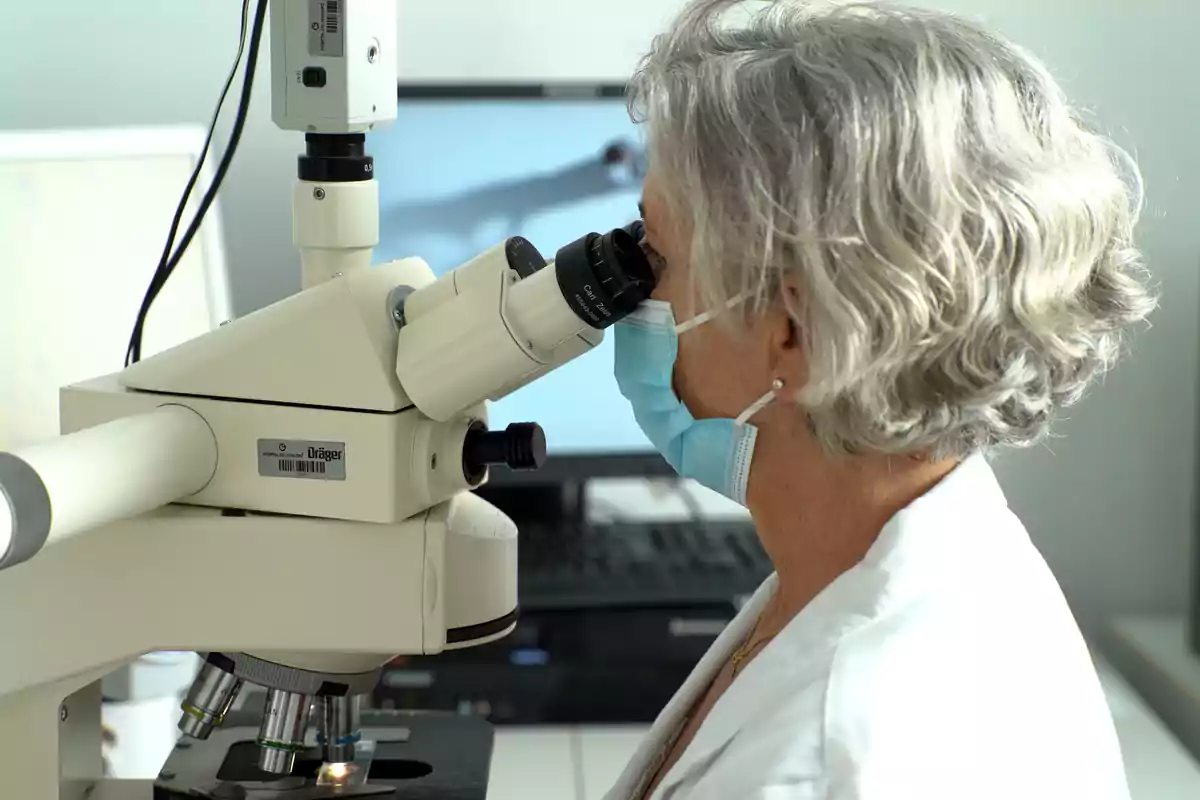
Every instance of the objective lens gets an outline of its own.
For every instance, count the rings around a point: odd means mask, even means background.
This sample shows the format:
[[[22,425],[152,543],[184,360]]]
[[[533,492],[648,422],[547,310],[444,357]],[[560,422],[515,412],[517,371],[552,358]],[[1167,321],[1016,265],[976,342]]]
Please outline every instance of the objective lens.
[[[259,766],[264,772],[286,775],[291,773],[297,753],[304,749],[304,739],[310,717],[312,700],[310,696],[273,689],[269,691],[257,742],[260,748]]]
[[[319,697],[320,717],[317,738],[317,743],[322,747],[322,761],[328,763],[337,763],[352,762],[355,757],[355,748],[361,737],[359,726],[359,697]]]
[[[619,228],[602,235],[591,233],[560,249],[555,258],[557,279],[564,298],[574,314],[584,323],[596,329],[607,328],[633,312],[639,304],[650,297],[656,282],[654,272],[639,243],[630,230]]]
[[[189,689],[181,706],[183,713],[178,724],[179,729],[188,736],[200,740],[208,739],[214,728],[221,726],[243,683],[234,676],[211,663],[205,662]]]

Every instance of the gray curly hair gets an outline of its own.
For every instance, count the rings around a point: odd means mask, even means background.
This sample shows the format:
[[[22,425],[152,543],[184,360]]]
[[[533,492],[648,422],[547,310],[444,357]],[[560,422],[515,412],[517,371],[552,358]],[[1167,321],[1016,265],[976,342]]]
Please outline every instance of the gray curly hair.
[[[1140,175],[1128,154],[1084,125],[1044,66],[1024,51],[971,23],[946,13],[879,3],[777,1],[752,10],[736,0],[694,0],[655,42],[630,83],[631,113],[647,130],[647,147],[661,200],[690,237],[690,267],[699,295],[712,307],[749,293],[748,313],[782,296],[803,335],[810,376],[797,398],[820,442],[831,452],[932,453],[940,458],[1001,446],[1027,446],[1044,438],[1056,411],[1077,401],[1094,379],[1115,363],[1125,329],[1146,317],[1155,306],[1132,234],[1142,202]],[[734,5],[748,12],[737,25],[725,17]]]

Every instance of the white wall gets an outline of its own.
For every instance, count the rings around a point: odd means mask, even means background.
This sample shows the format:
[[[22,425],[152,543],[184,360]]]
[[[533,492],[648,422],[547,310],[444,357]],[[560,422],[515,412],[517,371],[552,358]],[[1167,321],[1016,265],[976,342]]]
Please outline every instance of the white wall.
[[[1066,437],[1045,449],[1008,458],[1000,470],[1009,492],[1085,619],[1096,620],[1112,609],[1180,608],[1185,604],[1195,456],[1197,263],[1200,257],[1195,230],[1200,221],[1200,58],[1195,37],[1200,28],[1200,3],[1188,0],[928,0],[956,10],[980,14],[1048,60],[1074,95],[1094,108],[1102,124],[1136,149],[1148,181],[1151,203],[1143,243],[1166,294],[1152,330],[1135,342],[1135,356],[1060,429]],[[205,121],[235,48],[237,0],[147,0],[115,4],[81,0],[16,4],[5,17],[10,33],[0,55],[0,128]],[[618,78],[627,72],[677,0],[453,0],[401,0],[400,61],[403,76],[414,79]],[[255,308],[297,288],[299,266],[290,244],[290,189],[299,139],[271,127],[265,71],[238,158],[226,184],[223,207],[239,311]]]
[[[400,0],[399,39],[399,72],[408,80],[517,81],[541,81],[546,79],[623,81],[632,71],[655,33],[662,29],[682,3],[678,0],[470,0],[449,4],[427,0]]]
[[[206,123],[236,51],[240,3],[236,0],[174,0],[167,2],[94,3],[89,0],[54,0],[12,7],[13,46],[0,51],[0,128],[28,128],[178,122]],[[275,299],[298,286],[298,258],[290,248],[290,186],[295,174],[295,156],[303,144],[294,136],[274,130],[270,122],[268,54],[263,51],[251,117],[222,199],[237,308],[243,312]]]
[[[1133,342],[1132,355],[1058,430],[1064,437],[1039,450],[1005,456],[998,470],[1015,509],[1023,517],[1085,622],[1094,623],[1115,609],[1178,610],[1187,604],[1195,490],[1198,342],[1200,223],[1200,55],[1195,38],[1200,29],[1200,4],[1189,0],[939,0],[941,6],[980,15],[1048,61],[1072,95],[1092,110],[1098,122],[1137,155],[1146,181],[1149,206],[1140,235],[1148,260],[1164,294],[1151,329]]]

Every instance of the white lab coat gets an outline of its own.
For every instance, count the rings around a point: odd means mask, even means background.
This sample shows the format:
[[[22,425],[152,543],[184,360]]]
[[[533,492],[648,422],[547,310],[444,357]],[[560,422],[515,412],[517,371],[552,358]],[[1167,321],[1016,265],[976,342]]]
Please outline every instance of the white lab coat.
[[[820,594],[745,668],[712,709],[688,748],[654,793],[655,800],[1129,800],[1116,730],[1087,648],[1054,577],[1007,505],[988,463],[978,455],[965,461],[933,490],[891,519],[864,559]],[[726,629],[662,713],[606,800],[640,799],[685,716],[747,634],[777,584],[772,575]]]

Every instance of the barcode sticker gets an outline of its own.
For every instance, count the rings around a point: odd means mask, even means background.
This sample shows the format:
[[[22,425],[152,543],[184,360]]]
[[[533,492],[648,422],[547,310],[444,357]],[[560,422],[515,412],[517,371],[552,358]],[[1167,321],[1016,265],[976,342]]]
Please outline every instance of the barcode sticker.
[[[346,481],[346,448],[343,442],[260,439],[257,443],[259,476],[268,477]]]
[[[345,50],[344,25],[344,3],[340,0],[309,0],[309,13],[308,20],[309,36],[308,40],[310,56],[343,57]]]
[[[294,459],[280,459],[278,463],[280,472],[311,473],[321,475],[326,474],[326,464],[322,462],[312,462]]]

